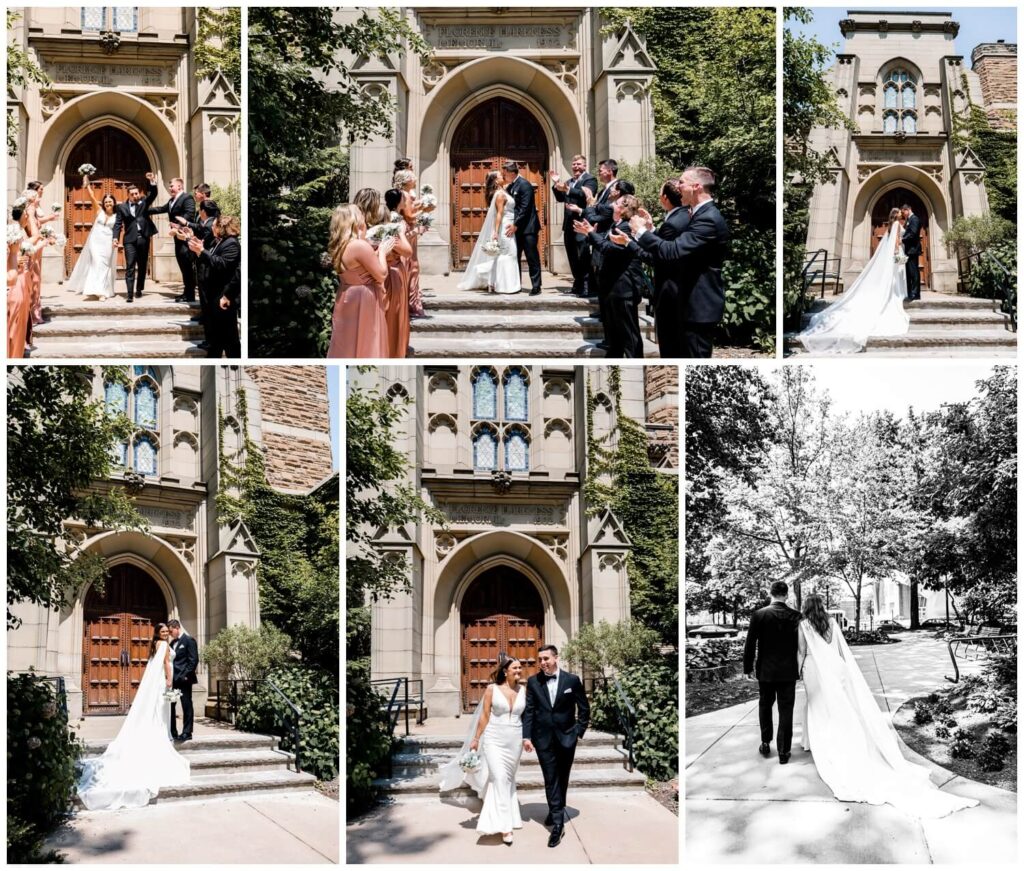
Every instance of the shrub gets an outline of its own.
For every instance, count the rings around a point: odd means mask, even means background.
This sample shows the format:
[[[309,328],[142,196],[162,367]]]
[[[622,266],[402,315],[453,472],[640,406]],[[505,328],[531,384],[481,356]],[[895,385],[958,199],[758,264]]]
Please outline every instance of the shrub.
[[[649,657],[659,644],[658,633],[634,621],[611,624],[604,619],[597,624],[584,624],[573,639],[568,642],[561,651],[564,658],[570,662],[582,666],[591,673],[606,674],[609,669],[618,671],[638,661]]]
[[[1000,706],[1002,699],[1001,695],[996,687],[986,687],[978,691],[972,693],[967,697],[966,704],[967,708],[973,711],[989,713],[995,712]]]
[[[966,256],[973,252],[985,249],[1015,237],[1016,229],[1013,223],[991,213],[979,215],[957,217],[945,235],[945,241],[948,247],[959,256]]]
[[[240,186],[235,182],[226,188],[216,184],[211,185],[211,197],[216,203],[222,215],[237,216],[240,222],[244,222],[244,217],[241,205]]]
[[[689,642],[685,646],[685,656],[687,679],[699,677],[699,670],[706,669],[719,669],[716,675],[723,678],[728,676],[727,671],[723,666],[734,665],[739,666],[742,662],[744,639],[709,639]]]
[[[983,255],[980,259],[973,261],[965,283],[965,290],[970,296],[991,299],[1003,298],[1003,286],[1007,275],[987,256]],[[997,259],[1010,273],[1009,279],[1015,294],[1017,275],[1017,254],[1015,241],[1007,241],[992,246],[986,250]]]
[[[948,738],[950,735],[950,731],[948,727],[944,724],[940,724],[935,726],[935,734],[937,738],[944,739]]]
[[[879,631],[862,630],[858,632],[852,628],[844,631],[844,636],[848,644],[853,645],[882,644],[899,643],[899,639],[891,638],[887,633]]]
[[[7,674],[7,783],[8,865],[58,860],[54,853],[42,854],[43,840],[65,816],[69,808],[77,777],[76,764],[83,748],[68,727],[67,716],[60,709],[52,684],[33,674]]]
[[[974,757],[975,753],[974,739],[970,732],[964,729],[957,729],[953,734],[952,741],[950,745],[950,754],[953,758],[966,759]]]
[[[372,805],[377,796],[372,781],[382,773],[382,767],[392,747],[391,733],[382,711],[380,694],[368,683],[368,668],[365,661],[350,661],[347,666],[345,730],[346,734],[346,807],[349,814],[361,812]]]
[[[654,662],[626,667],[616,678],[635,709],[637,719],[635,740],[633,751],[637,767],[649,778],[666,781],[678,775],[678,679],[676,671]],[[591,699],[593,728],[616,733],[619,729],[616,713],[618,698],[613,685],[595,690]]]
[[[306,666],[285,666],[272,669],[266,676],[301,710],[300,727],[300,763],[303,770],[311,772],[322,780],[330,780],[338,775],[339,749],[338,692],[333,677],[322,670]],[[244,731],[266,733],[281,736],[280,748],[294,752],[295,748],[291,733],[294,714],[277,693],[265,683],[260,683],[242,700],[236,719],[236,727]]]
[[[914,706],[914,722],[918,725],[923,725],[933,721],[933,715],[932,708],[924,702],[918,701]]]
[[[271,624],[264,621],[257,629],[238,624],[223,629],[206,644],[201,657],[213,671],[235,679],[257,680],[263,678],[272,668],[284,664],[287,660],[291,642],[288,636]]]
[[[982,769],[986,771],[994,771],[1003,769],[1006,755],[1011,751],[1013,745],[1005,735],[997,731],[989,734],[984,740],[978,756],[978,761]]]

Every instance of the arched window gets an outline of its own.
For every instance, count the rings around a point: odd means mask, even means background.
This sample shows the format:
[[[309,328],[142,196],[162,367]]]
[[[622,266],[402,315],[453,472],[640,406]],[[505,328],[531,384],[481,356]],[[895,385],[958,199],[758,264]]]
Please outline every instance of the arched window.
[[[157,451],[149,436],[144,435],[136,438],[134,445],[133,467],[135,471],[143,475],[153,476],[157,475]]]
[[[140,427],[147,429],[155,429],[157,424],[157,392],[148,380],[141,380],[137,384],[134,391],[134,421]]]
[[[497,380],[492,370],[488,369],[480,369],[474,374],[472,383],[473,403],[473,419],[495,419],[497,415]]]
[[[473,452],[473,467],[475,471],[529,472],[530,412],[529,403],[530,373],[527,367],[511,366],[501,371],[500,378],[495,368],[482,366],[473,370],[471,378],[474,425],[470,435]]]
[[[884,108],[883,121],[883,131],[888,134],[898,133],[913,134],[917,132],[916,109],[918,103],[916,95],[917,83],[915,75],[897,66],[886,74],[883,85],[883,104]]]
[[[128,391],[122,384],[114,382],[107,382],[104,386],[104,397],[105,407],[108,415],[115,415],[119,413],[127,414],[128,404]]]
[[[473,438],[473,451],[474,469],[488,471],[492,471],[497,469],[498,452],[497,448],[498,442],[497,434],[491,426],[479,428]]]
[[[529,471],[529,443],[525,433],[519,427],[510,429],[505,438],[505,471]]]
[[[159,443],[157,434],[159,414],[160,379],[156,368],[147,366],[133,366],[126,371],[131,373],[129,386],[114,382],[104,383],[104,402],[108,415],[123,414],[133,423],[134,435],[129,441],[115,442],[110,448],[112,464],[118,469],[133,470],[143,475],[154,476],[158,474],[159,464]]]
[[[528,421],[528,382],[524,372],[517,367],[507,370],[504,379],[504,401],[505,419],[513,421]]]

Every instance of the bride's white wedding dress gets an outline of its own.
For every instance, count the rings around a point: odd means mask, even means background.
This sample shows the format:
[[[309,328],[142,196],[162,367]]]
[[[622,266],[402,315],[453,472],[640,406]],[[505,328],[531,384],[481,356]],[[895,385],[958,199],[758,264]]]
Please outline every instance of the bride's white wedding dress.
[[[483,246],[493,238],[495,223],[498,219],[495,206],[497,195],[492,200],[463,278],[458,285],[459,289],[466,290],[491,287],[496,293],[507,294],[517,293],[521,288],[521,277],[515,236],[505,236],[506,229],[513,224],[514,212],[514,201],[506,193],[497,238],[504,246],[504,252],[494,257],[484,252]]]
[[[470,725],[469,736],[455,759],[441,769],[440,790],[444,792],[457,788],[465,781],[484,800],[476,828],[480,834],[506,834],[523,826],[517,793],[516,779],[523,749],[522,716],[525,709],[525,684],[519,687],[514,704],[510,706],[506,694],[491,683],[486,692],[491,693],[491,715],[479,743],[480,766],[472,772],[463,772],[457,764],[468,749],[476,730],[483,707],[482,699]]]
[[[128,714],[117,736],[98,759],[83,760],[83,770],[76,788],[82,802],[88,810],[146,806],[158,793],[160,787],[188,783],[190,778],[190,762],[175,750],[170,737],[170,704],[162,698],[166,687],[164,664],[167,642],[159,641],[156,651],[146,668]],[[169,653],[173,661],[174,650]]]
[[[871,336],[880,337],[905,335],[909,329],[909,317],[902,305],[907,296],[906,269],[895,261],[897,241],[902,235],[902,226],[895,220],[865,268],[839,300],[812,316],[809,325],[796,337],[808,352],[818,354],[833,354],[856,353],[862,350]]]
[[[938,789],[930,780],[927,769],[906,760],[902,755],[895,730],[890,721],[880,710],[837,624],[831,620],[830,637],[826,640],[805,620],[799,624],[799,644],[806,695],[803,729],[803,748],[811,751],[819,775],[838,800],[891,805],[917,818],[937,818],[979,803]]]
[[[113,246],[113,228],[116,218],[115,214],[108,216],[103,212],[98,210],[91,230],[74,269],[65,285],[67,289],[80,292],[83,297],[110,298],[115,296],[116,261]]]

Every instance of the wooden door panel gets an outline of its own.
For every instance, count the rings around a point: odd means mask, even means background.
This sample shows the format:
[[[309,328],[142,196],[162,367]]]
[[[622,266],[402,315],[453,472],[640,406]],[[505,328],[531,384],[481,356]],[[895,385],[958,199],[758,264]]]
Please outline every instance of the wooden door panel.
[[[921,222],[921,241],[922,253],[919,260],[922,286],[927,286],[930,282],[930,254],[928,237],[929,217],[926,207],[917,195],[906,189],[895,189],[882,196],[872,209],[872,232],[870,249],[873,256],[887,229],[887,219],[891,209],[900,207],[908,203]]]

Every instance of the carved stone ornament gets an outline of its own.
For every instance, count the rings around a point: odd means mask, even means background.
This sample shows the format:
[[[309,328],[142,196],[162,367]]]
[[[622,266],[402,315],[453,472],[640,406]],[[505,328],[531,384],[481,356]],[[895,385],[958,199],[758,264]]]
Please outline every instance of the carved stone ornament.
[[[496,471],[492,474],[491,481],[494,491],[500,494],[505,494],[510,491],[512,484],[512,477],[508,472],[502,471]]]
[[[100,41],[103,52],[109,55],[116,53],[119,49],[121,41],[120,35],[112,31],[106,31],[101,34]]]
[[[53,91],[49,91],[42,96],[40,105],[43,116],[48,118],[60,110],[64,102],[63,98],[57,93]]]

